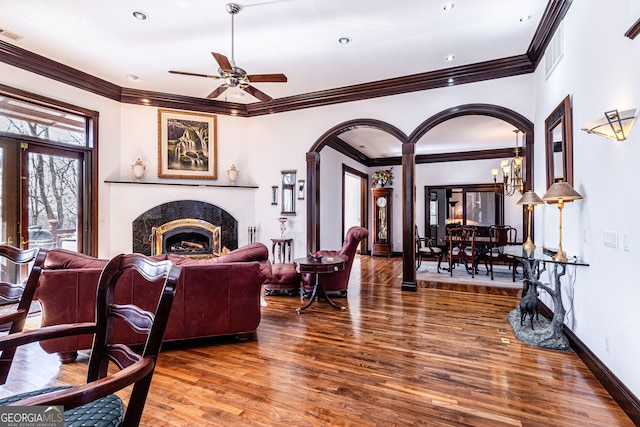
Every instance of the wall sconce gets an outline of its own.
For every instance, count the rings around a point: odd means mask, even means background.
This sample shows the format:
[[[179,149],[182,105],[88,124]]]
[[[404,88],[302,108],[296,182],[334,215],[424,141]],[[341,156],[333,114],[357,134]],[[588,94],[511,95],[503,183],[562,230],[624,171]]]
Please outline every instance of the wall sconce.
[[[592,133],[612,139],[620,141],[626,140],[635,122],[637,109],[630,109],[619,112],[618,110],[613,110],[605,112],[605,119],[599,119],[588,123],[581,129],[588,133]]]
[[[572,186],[565,182],[560,181],[553,184],[541,199],[548,203],[557,203],[559,211],[559,244],[557,253],[553,256],[553,260],[560,262],[567,262],[567,258],[564,254],[562,248],[562,211],[564,207],[564,203],[582,199],[582,197],[578,192],[574,190]]]

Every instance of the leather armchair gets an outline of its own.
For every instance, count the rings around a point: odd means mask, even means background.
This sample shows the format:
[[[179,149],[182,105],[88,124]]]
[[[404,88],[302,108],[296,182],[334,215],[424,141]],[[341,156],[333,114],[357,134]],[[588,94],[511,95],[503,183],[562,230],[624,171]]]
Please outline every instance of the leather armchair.
[[[342,248],[339,250],[321,250],[318,252],[324,256],[333,257],[342,257],[345,261],[345,266],[343,270],[338,272],[327,274],[320,274],[319,278],[326,292],[332,295],[337,294],[341,296],[346,296],[350,274],[354,257],[357,249],[361,240],[369,236],[369,231],[365,228],[357,226],[350,228],[347,232]],[[302,279],[303,289],[306,296],[313,290],[314,278],[311,274],[303,274]]]

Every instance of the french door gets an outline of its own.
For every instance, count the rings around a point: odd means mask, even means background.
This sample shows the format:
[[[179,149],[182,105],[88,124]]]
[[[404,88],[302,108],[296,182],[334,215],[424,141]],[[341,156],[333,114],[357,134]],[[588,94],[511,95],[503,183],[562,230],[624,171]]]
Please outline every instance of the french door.
[[[82,201],[83,153],[26,142],[11,138],[0,138],[0,214],[2,225],[0,241],[24,248],[42,247],[48,249],[58,247],[78,251],[82,249]]]

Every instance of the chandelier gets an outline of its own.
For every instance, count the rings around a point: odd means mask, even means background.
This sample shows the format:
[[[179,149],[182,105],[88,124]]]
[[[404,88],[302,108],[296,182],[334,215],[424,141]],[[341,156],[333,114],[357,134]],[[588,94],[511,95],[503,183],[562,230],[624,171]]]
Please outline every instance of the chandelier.
[[[503,193],[498,190],[497,184],[498,174],[501,173],[503,186],[504,195],[513,196],[517,190],[520,194],[524,194],[523,175],[523,159],[520,155],[522,151],[519,146],[519,136],[520,130],[514,130],[516,142],[515,153],[515,157],[509,160],[500,160],[500,168],[492,169],[492,173],[494,182],[494,190],[498,195],[503,195]],[[524,132],[523,134],[523,147],[524,145]]]

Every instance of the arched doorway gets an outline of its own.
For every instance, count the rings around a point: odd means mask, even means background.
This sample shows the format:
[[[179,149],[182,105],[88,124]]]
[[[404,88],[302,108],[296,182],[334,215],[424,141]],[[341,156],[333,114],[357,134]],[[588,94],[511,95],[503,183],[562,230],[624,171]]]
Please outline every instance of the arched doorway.
[[[502,120],[525,132],[526,143],[524,152],[525,162],[525,189],[529,189],[533,181],[533,159],[534,127],[532,122],[517,112],[504,107],[488,104],[466,104],[444,110],[425,120],[407,137],[401,130],[390,124],[375,119],[357,119],[345,122],[335,126],[323,134],[311,147],[306,156],[307,166],[307,250],[312,253],[320,248],[320,151],[342,133],[360,127],[373,127],[394,136],[402,145],[402,154],[401,158],[402,170],[401,180],[402,186],[402,216],[403,290],[417,291],[415,264],[415,201],[414,197],[415,177],[415,145],[427,132],[439,124],[450,119],[466,115],[485,115]]]
[[[340,134],[354,129],[363,128],[373,128],[388,134],[398,141],[398,145],[404,146],[408,139],[404,133],[394,126],[379,120],[371,119],[354,119],[337,125],[326,132],[314,143],[306,155],[307,169],[307,253],[315,252],[320,249],[320,152],[324,147],[329,145],[337,139]]]

